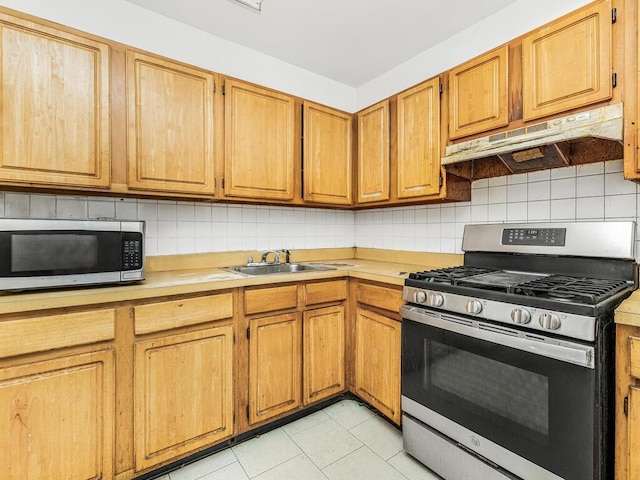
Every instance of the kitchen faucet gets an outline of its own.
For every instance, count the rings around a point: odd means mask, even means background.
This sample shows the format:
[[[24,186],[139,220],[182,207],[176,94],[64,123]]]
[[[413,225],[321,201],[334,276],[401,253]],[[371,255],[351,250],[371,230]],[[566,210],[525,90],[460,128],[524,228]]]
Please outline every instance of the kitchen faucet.
[[[262,252],[261,261],[261,263],[269,263],[278,264],[280,263],[280,259],[279,252],[272,250],[268,250],[270,251],[266,251]],[[269,254],[273,254],[274,258],[273,262],[268,262],[267,259]]]

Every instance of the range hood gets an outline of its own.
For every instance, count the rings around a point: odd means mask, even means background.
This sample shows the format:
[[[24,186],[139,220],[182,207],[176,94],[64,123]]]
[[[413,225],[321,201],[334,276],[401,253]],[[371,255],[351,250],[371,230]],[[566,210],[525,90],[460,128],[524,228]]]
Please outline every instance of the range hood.
[[[441,163],[450,173],[470,179],[477,179],[600,161],[623,158],[623,104],[614,104],[542,122],[447,146],[445,155]]]

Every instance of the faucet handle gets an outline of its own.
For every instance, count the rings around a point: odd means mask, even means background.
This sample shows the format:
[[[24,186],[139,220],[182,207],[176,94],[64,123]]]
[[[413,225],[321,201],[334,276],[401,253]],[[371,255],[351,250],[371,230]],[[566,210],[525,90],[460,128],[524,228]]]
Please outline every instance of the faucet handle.
[[[285,254],[285,263],[290,263],[290,255],[291,255],[289,250],[287,249],[282,249],[280,252]]]

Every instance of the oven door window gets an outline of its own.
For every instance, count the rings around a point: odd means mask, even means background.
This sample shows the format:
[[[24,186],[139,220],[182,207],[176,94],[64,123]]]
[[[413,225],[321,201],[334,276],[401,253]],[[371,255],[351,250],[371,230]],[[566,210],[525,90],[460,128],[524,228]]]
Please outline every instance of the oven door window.
[[[594,370],[411,321],[405,320],[403,324],[403,361],[402,394],[422,405],[564,478],[586,478],[592,472],[595,404],[595,374]],[[583,464],[567,459],[584,459]]]

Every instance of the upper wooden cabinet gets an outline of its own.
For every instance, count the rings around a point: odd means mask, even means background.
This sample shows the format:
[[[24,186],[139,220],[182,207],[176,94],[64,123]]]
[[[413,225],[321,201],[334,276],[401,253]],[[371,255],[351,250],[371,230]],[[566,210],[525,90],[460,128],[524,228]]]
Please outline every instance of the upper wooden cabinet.
[[[385,100],[358,113],[357,117],[358,127],[357,174],[357,202],[361,204],[366,203],[389,200],[390,196],[390,142],[389,119],[389,100]]]
[[[451,70],[449,85],[449,137],[453,139],[489,130],[507,125],[509,121],[508,108],[508,47],[505,45]]]
[[[28,183],[66,187],[105,188],[110,186],[110,75],[109,71],[110,55],[109,45],[80,36],[0,13],[0,82],[1,102],[0,119],[2,127],[0,154],[0,180],[12,183]]]
[[[191,194],[214,195],[215,152],[214,147],[214,74],[201,70],[133,51],[127,51],[127,95],[128,129],[127,141],[128,147],[128,188]]]
[[[438,194],[440,187],[440,106],[439,79],[437,77],[397,95],[397,198],[402,199]]]
[[[607,0],[581,10],[574,14],[553,23],[524,37],[522,42],[523,116],[525,121],[561,112],[608,99],[612,94],[612,59],[612,34],[611,1]]]
[[[296,132],[296,103],[293,97],[238,81],[225,79],[225,122],[224,196],[277,200],[294,200],[296,152],[296,143],[300,136]]]
[[[340,111],[309,102],[304,102],[304,172],[304,200],[310,202],[341,205],[351,205],[352,201],[352,132],[351,115]]]

